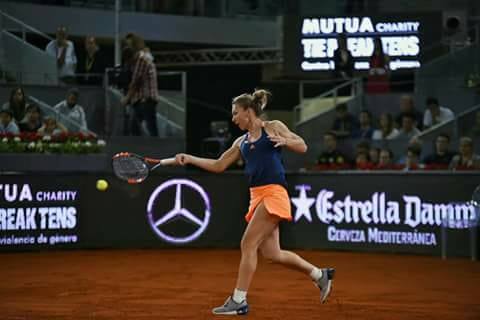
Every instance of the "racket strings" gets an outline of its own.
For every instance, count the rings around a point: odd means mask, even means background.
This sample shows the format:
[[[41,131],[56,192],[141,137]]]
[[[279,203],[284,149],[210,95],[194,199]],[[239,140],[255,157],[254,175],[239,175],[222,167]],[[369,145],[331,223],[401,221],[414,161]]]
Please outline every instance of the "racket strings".
[[[113,160],[113,168],[116,175],[120,178],[127,180],[135,180],[144,179],[148,174],[148,168],[143,161],[137,158],[133,157],[118,157]]]

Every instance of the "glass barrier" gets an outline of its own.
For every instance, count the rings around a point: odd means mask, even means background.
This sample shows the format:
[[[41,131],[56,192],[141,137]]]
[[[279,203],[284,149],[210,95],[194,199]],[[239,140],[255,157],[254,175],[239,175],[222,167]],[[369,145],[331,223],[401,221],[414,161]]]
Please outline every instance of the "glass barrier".
[[[57,131],[59,134],[63,130],[63,126],[69,133],[75,133],[79,132],[90,135],[97,136],[97,134],[93,132],[82,126],[82,124],[65,115],[61,113],[55,108],[40,100],[32,96],[28,96],[28,101],[35,104],[39,107],[42,112],[44,121],[49,118],[56,120],[56,125],[60,124]],[[54,123],[48,124],[54,126]]]
[[[186,133],[186,72],[159,72],[157,76],[159,88],[159,100],[156,106],[156,118],[157,134],[153,136],[164,137],[185,137]],[[139,134],[136,130],[134,121],[135,113],[134,107],[130,105],[122,107],[122,101],[127,90],[129,82],[127,74],[120,68],[106,69],[105,86],[105,96],[106,116],[105,131],[108,136],[137,135]],[[152,136],[152,133],[147,128],[144,120],[140,130],[140,135]]]
[[[34,36],[46,42],[52,40],[49,36],[39,31],[17,19],[1,11],[0,12],[0,51],[0,66],[1,74],[0,81],[7,82],[15,82],[23,84],[44,84],[55,85],[58,83],[57,74],[57,66],[56,59],[48,54],[43,50],[29,43],[28,38]]]
[[[480,104],[467,110],[461,114],[456,118],[456,122],[457,132],[459,136],[468,136],[472,138],[476,143],[480,142]]]

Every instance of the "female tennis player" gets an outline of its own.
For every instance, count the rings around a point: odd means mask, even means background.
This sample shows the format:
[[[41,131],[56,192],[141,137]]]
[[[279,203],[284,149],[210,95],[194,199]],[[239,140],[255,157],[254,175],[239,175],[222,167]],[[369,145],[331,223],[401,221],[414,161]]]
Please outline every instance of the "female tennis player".
[[[227,299],[223,305],[212,310],[214,314],[242,315],[248,313],[247,292],[257,265],[257,252],[260,251],[263,256],[272,262],[281,264],[309,275],[320,290],[320,299],[323,304],[331,292],[334,269],[328,268],[320,269],[306,261],[295,253],[281,249],[279,241],[279,222],[283,220],[292,220],[290,202],[286,187],[285,171],[281,160],[281,147],[285,147],[295,152],[302,153],[307,152],[307,146],[302,138],[292,132],[280,121],[263,121],[260,117],[268,101],[270,93],[264,90],[257,90],[252,94],[243,94],[233,99],[232,106],[232,120],[239,128],[248,132],[236,139],[232,146],[217,159],[202,158],[186,154],[176,154],[176,160],[181,165],[193,165],[212,172],[220,173],[243,156],[250,186],[250,204],[248,212],[245,217],[248,224],[241,241],[241,258],[236,285],[232,295]]]

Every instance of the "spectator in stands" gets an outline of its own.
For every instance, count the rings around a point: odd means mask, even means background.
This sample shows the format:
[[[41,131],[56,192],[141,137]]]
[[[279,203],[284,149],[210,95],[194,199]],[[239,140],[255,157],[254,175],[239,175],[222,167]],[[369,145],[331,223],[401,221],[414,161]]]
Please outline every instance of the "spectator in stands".
[[[86,131],[88,130],[87,125],[85,113],[83,107],[77,104],[79,96],[79,91],[75,88],[68,90],[67,94],[66,99],[57,104],[54,108],[57,112],[65,118],[68,119],[64,124],[70,132]]]
[[[355,138],[368,139],[372,139],[373,134],[374,130],[372,126],[372,114],[367,110],[362,110],[359,115],[359,128],[354,132],[353,137]]]
[[[353,58],[351,53],[347,47],[347,40],[345,34],[340,34],[337,39],[338,47],[335,51],[334,54],[335,72],[335,76],[340,79],[351,79],[353,76],[354,67],[354,63]]]
[[[355,167],[358,169],[372,169],[373,167],[369,159],[370,143],[367,141],[360,141],[355,147]]]
[[[37,132],[40,128],[42,125],[41,112],[40,108],[36,105],[32,104],[28,106],[26,111],[26,115],[23,121],[19,123],[19,127],[21,132]]]
[[[360,141],[355,147],[355,154],[364,153],[368,153],[370,149],[370,145],[369,141]]]
[[[317,163],[319,169],[344,169],[349,167],[349,162],[346,156],[341,152],[337,148],[337,138],[335,133],[330,131],[324,134],[323,140],[325,151],[320,154],[318,158]]]
[[[156,107],[159,99],[158,90],[156,66],[155,65],[144,50],[143,41],[140,37],[136,36],[130,41],[135,55],[129,59],[128,63],[133,66],[133,72],[127,95],[122,101],[123,106],[130,104],[133,110],[133,118],[131,130],[132,135],[141,135],[141,122],[145,121],[149,136],[158,136],[158,132],[156,118]],[[127,43],[129,42],[127,37]]]
[[[100,49],[96,42],[95,37],[91,36],[87,36],[85,39],[85,50],[80,60],[79,69],[79,73],[82,74],[78,77],[80,84],[93,85],[102,85],[104,72],[107,66],[107,62],[103,52]]]
[[[26,110],[28,106],[23,88],[21,87],[15,87],[11,92],[9,101],[5,103],[2,107],[2,109],[7,109],[13,112],[13,117],[15,122],[18,123],[24,119]]]
[[[60,26],[57,30],[56,35],[56,39],[49,42],[46,48],[46,52],[52,56],[56,57],[57,61],[58,71],[59,77],[63,82],[68,83],[73,83],[75,80],[75,74],[77,62],[77,59],[73,42],[68,40],[68,35],[66,26]]]
[[[407,160],[408,152],[409,148],[417,148],[421,153],[422,147],[422,141],[417,137],[413,137],[409,142],[408,140],[407,148],[404,154],[399,157],[398,158],[396,162],[397,165],[403,166],[406,164]]]
[[[450,137],[446,134],[441,134],[436,137],[435,143],[435,151],[429,155],[424,158],[423,162],[426,166],[425,168],[429,170],[436,169],[447,169],[451,161],[455,154],[449,150]]]
[[[374,38],[374,50],[369,62],[370,66],[369,73],[366,86],[366,91],[371,94],[380,93],[386,93],[390,91],[389,76],[389,60],[390,62],[389,56],[384,53],[382,42],[380,38]]]
[[[39,128],[38,133],[39,134],[43,136],[52,136],[59,135],[63,133],[67,133],[68,129],[60,123],[52,116],[47,116],[49,117],[45,117],[43,125]]]
[[[375,166],[377,165],[379,161],[379,157],[380,149],[375,147],[371,147],[368,152],[369,160],[372,165]]]
[[[467,135],[468,136],[474,139],[480,137],[480,111],[477,111],[475,117],[475,122],[473,126],[468,130]]]
[[[359,170],[370,170],[374,168],[375,166],[370,161],[368,153],[364,152],[361,152],[356,154],[355,165],[356,169]]]
[[[342,103],[342,104],[337,105],[336,110],[336,117],[331,131],[335,133],[337,138],[348,138],[352,136],[352,134],[358,130],[358,125],[357,121],[353,115],[349,113],[347,109],[347,105]]]
[[[459,144],[459,154],[454,156],[449,166],[450,169],[455,170],[480,170],[480,155],[474,153],[474,149],[473,140],[469,137],[461,137]]]
[[[19,134],[19,129],[13,118],[13,113],[11,110],[7,109],[3,109],[1,110],[0,111],[0,134]]]
[[[438,100],[432,97],[428,97],[426,101],[427,110],[425,111],[423,120],[424,128],[426,129],[430,127],[441,123],[446,122],[455,118],[453,111],[447,108],[440,106]]]
[[[409,141],[420,134],[421,133],[419,129],[415,127],[415,119],[413,114],[404,114],[402,118],[402,126],[397,137],[399,139],[404,139]]]
[[[389,113],[382,113],[379,119],[379,129],[378,129],[373,132],[372,139],[375,140],[389,140],[394,139],[398,136],[399,132],[394,126],[393,122],[393,118],[391,114]]]
[[[411,144],[407,149],[407,153],[405,161],[405,165],[403,169],[404,171],[408,171],[421,169],[424,167],[420,163],[421,145],[419,144]]]
[[[379,157],[379,161],[376,167],[374,168],[377,170],[394,170],[398,169],[398,166],[393,163],[394,156],[393,152],[389,149],[384,148],[380,150]]]
[[[413,97],[410,95],[402,95],[400,99],[400,113],[397,114],[395,118],[395,124],[397,128],[401,128],[404,114],[413,114],[415,119],[415,126],[420,130],[422,130],[423,126],[423,119],[424,115],[419,111],[415,108],[414,101]]]

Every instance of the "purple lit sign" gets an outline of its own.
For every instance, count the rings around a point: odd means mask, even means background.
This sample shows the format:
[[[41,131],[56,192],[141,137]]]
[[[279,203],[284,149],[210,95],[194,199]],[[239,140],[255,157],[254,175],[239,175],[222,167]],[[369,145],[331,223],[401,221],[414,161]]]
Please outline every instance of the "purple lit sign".
[[[193,181],[185,179],[173,179],[165,182],[156,188],[149,199],[147,207],[147,218],[154,232],[161,238],[168,242],[179,244],[188,243],[196,239],[204,232],[208,225],[210,218],[210,201],[208,195],[202,187]],[[187,236],[181,237],[176,237],[166,233],[160,229],[160,227],[176,217],[181,217],[198,226],[195,232]],[[195,191],[203,200],[205,207],[205,212],[201,219],[187,209],[182,206],[182,190],[183,186],[189,188]],[[170,211],[160,214],[158,212],[154,212],[154,204],[158,196],[164,191],[171,187],[176,187],[174,206]]]

